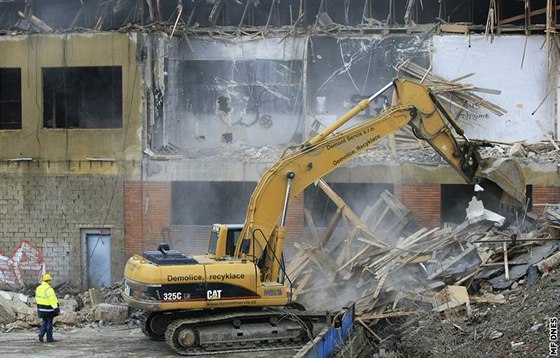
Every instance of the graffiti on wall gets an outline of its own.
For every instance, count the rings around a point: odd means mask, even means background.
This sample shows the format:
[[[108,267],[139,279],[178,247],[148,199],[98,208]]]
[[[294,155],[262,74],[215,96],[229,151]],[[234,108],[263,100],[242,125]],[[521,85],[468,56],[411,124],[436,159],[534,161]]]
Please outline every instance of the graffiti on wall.
[[[42,276],[46,271],[46,267],[42,258],[42,254],[40,250],[30,242],[26,240],[21,240],[11,256],[7,256],[3,254],[0,247],[0,286],[4,285],[10,287],[19,288],[25,286],[25,283],[38,283]]]

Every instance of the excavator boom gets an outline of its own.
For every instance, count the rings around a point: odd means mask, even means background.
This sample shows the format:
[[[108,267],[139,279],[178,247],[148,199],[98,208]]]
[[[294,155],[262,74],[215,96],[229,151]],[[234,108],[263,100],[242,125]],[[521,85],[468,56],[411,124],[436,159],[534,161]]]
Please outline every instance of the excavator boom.
[[[281,213],[287,209],[285,204],[311,184],[373,146],[386,137],[407,125],[411,125],[414,135],[427,142],[467,183],[474,184],[489,181],[494,183],[510,198],[509,202],[520,204],[524,201],[525,191],[525,183],[523,173],[518,163],[510,160],[502,160],[492,165],[482,160],[474,144],[466,138],[463,131],[439,103],[427,86],[403,79],[399,79],[384,87],[379,94],[393,85],[398,103],[378,116],[364,121],[345,130],[334,133],[361,111],[366,108],[375,96],[363,100],[328,128],[309,140],[291,154],[280,159],[266,172],[258,184],[250,200],[245,223],[235,256],[241,257],[244,253],[255,259],[261,259],[266,256],[267,264],[263,265],[264,278],[274,280],[278,278],[278,270],[283,248],[283,230],[278,232],[278,221]],[[288,180],[290,184],[289,193],[285,190]],[[286,195],[287,200],[281,200],[281,195]],[[462,138],[461,144],[456,137]],[[284,227],[281,221],[280,228]]]

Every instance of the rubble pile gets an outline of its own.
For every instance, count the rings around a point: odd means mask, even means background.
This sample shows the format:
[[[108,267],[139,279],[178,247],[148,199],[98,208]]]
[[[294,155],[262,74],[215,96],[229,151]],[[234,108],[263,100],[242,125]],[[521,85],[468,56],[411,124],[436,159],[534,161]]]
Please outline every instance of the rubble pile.
[[[68,328],[79,327],[92,323],[105,324],[137,324],[138,312],[131,312],[129,308],[123,301],[120,294],[122,282],[118,282],[107,288],[98,289],[92,288],[84,292],[78,292],[65,283],[53,286],[58,295],[61,314],[54,319],[55,326]],[[0,331],[9,332],[14,329],[26,329],[41,326],[41,321],[37,315],[34,295],[7,291],[0,291]]]
[[[450,331],[456,334],[466,331],[464,320],[485,320],[494,308],[500,305],[508,306],[513,297],[528,289],[532,289],[543,276],[554,276],[560,264],[560,238],[554,227],[558,215],[557,206],[546,207],[544,216],[529,215],[520,222],[505,225],[505,218],[484,208],[483,203],[474,197],[467,208],[466,220],[459,225],[430,229],[417,227],[408,209],[386,191],[377,202],[368,207],[359,219],[324,183],[318,183],[339,208],[323,234],[308,221],[315,242],[295,245],[299,250],[287,267],[287,274],[293,284],[293,298],[311,310],[338,309],[355,302],[358,322],[374,342],[404,341],[401,332],[414,329],[416,341],[423,339],[423,329],[429,330],[433,322],[451,322],[458,318],[461,323],[456,327],[450,325]],[[336,231],[335,227],[342,220],[355,224],[354,228]],[[426,343],[426,356],[443,353]],[[560,304],[556,303],[549,315],[560,313]],[[499,333],[486,334],[486,339],[499,339]],[[422,352],[411,350],[409,356],[422,356]],[[532,317],[539,324],[545,324],[542,318]],[[389,349],[403,349],[392,345]],[[398,325],[405,322],[406,326],[402,328]],[[408,347],[418,347],[417,342]],[[430,339],[438,340],[435,334]]]

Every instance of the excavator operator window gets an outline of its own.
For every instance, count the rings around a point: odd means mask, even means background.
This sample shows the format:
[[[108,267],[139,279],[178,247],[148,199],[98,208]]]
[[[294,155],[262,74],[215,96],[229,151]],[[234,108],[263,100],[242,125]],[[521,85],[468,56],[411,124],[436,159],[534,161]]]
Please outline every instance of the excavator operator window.
[[[218,232],[212,230],[210,236],[209,244],[208,253],[214,255],[216,254],[216,251],[218,239]]]
[[[226,244],[226,255],[230,256],[234,256],[236,246],[240,236],[241,230],[238,230],[230,228],[228,230]]]

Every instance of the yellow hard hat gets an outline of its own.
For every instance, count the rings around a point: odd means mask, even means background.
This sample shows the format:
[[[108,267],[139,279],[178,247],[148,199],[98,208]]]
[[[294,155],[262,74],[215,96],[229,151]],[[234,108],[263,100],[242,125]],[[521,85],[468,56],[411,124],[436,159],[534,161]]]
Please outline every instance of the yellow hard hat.
[[[48,274],[44,274],[42,278],[42,281],[52,281],[52,279],[51,275],[47,273]]]

